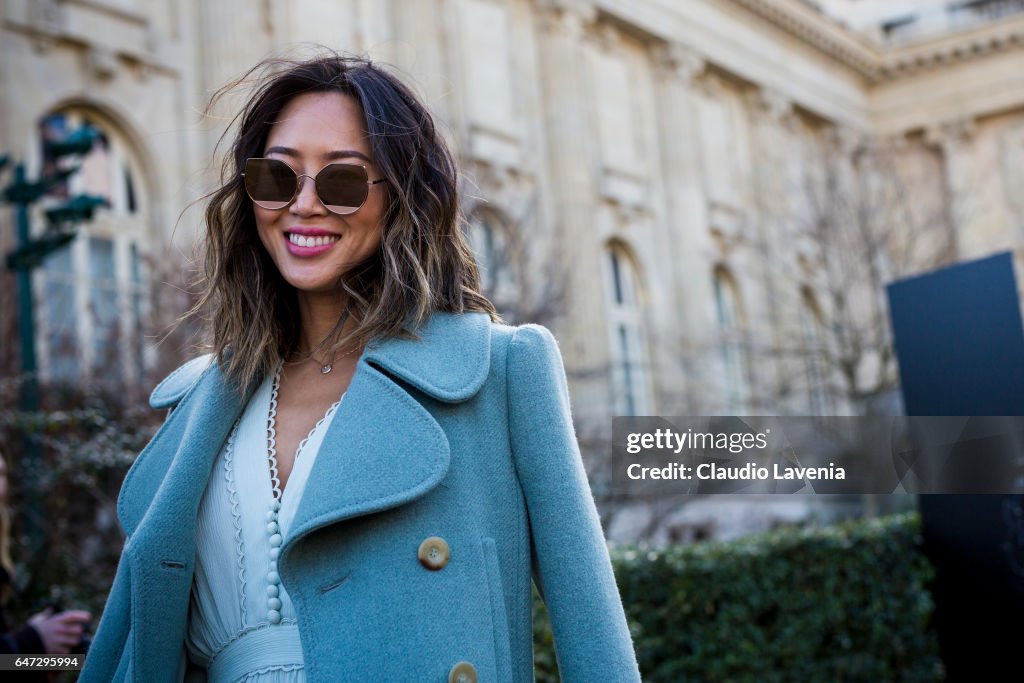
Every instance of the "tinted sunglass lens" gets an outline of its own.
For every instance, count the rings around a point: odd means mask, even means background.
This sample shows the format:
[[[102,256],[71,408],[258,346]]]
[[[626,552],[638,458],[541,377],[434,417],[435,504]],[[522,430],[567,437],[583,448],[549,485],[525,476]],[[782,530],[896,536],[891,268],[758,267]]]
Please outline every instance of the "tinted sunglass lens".
[[[255,203],[263,208],[274,210],[282,208],[290,202],[295,194],[297,178],[295,172],[284,162],[268,159],[250,159],[246,161],[245,172],[245,184],[248,195]]]
[[[347,214],[355,212],[364,202],[368,194],[367,175],[365,170],[362,166],[347,164],[331,164],[320,171],[316,179],[317,191],[321,201],[328,210],[340,214]]]

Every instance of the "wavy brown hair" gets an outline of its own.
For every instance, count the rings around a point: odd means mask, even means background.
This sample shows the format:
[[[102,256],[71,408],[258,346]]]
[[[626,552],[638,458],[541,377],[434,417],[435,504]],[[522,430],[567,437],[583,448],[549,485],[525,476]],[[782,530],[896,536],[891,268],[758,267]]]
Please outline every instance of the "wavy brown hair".
[[[210,347],[226,374],[243,388],[273,369],[278,359],[298,353],[300,323],[295,289],[283,279],[258,237],[253,208],[241,175],[247,157],[261,157],[271,128],[285,106],[297,95],[313,92],[335,92],[353,97],[361,106],[372,155],[387,185],[380,250],[340,275],[338,284],[347,296],[347,306],[332,332],[312,353],[360,348],[374,338],[415,337],[416,329],[434,312],[486,311],[494,322],[500,320],[491,302],[481,294],[478,269],[464,235],[454,158],[423,103],[394,75],[366,59],[330,52],[308,59],[268,58],[214,94],[207,107],[207,113],[239,85],[254,83],[254,93],[227,130],[237,127],[237,134],[222,167],[220,188],[211,193],[205,213],[206,235],[201,247],[202,272],[198,302],[184,317],[202,316],[210,334]],[[342,333],[348,317],[355,322],[349,333]]]

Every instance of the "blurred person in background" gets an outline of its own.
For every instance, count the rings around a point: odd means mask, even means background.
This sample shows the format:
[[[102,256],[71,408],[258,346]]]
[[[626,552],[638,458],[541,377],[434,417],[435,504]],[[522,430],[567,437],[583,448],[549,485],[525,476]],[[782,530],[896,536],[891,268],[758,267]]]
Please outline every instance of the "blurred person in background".
[[[8,489],[7,464],[4,454],[0,451],[0,654],[66,654],[79,645],[91,616],[88,612],[76,610],[59,611],[49,608],[31,617],[26,624],[12,630],[6,607],[8,603],[14,596],[14,567],[10,552],[11,517],[7,502]]]

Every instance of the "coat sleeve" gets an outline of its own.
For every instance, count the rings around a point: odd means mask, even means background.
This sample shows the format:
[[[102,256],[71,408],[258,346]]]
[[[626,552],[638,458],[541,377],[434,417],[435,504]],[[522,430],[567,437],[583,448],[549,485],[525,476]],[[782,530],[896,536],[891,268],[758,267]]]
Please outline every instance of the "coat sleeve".
[[[122,669],[124,655],[129,645],[131,588],[129,582],[128,559],[122,551],[117,573],[114,578],[114,583],[108,596],[88,653],[85,658],[85,665],[79,678],[79,683],[88,683],[92,681],[116,681],[116,672]]]
[[[550,614],[560,675],[563,683],[588,683],[592,681],[639,682],[640,676],[633,647],[598,516],[582,462],[572,423],[566,377],[556,342],[548,330],[538,325],[518,327],[510,342],[507,365],[511,441],[516,469],[525,496],[530,525],[535,579]]]
[[[83,670],[78,679],[79,683],[106,682],[117,680],[117,672],[122,669],[123,659],[129,647],[130,609],[129,562],[123,551],[110,592],[91,645],[88,651]]]

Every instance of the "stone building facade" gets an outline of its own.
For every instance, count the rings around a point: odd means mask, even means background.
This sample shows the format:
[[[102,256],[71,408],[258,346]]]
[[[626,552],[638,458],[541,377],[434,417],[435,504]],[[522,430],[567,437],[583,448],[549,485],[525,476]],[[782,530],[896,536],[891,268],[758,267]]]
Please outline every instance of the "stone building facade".
[[[464,172],[465,210],[490,290],[511,321],[538,320],[554,329],[565,355],[579,428],[599,496],[607,485],[606,447],[612,414],[859,413],[892,399],[892,370],[884,332],[853,359],[836,352],[837,296],[848,288],[827,265],[845,250],[839,231],[893,225],[893,235],[872,233],[890,276],[1020,247],[1024,226],[1024,4],[1005,0],[975,2],[838,0],[272,0],[5,0],[0,6],[0,148],[25,161],[32,177],[47,164],[39,141],[89,121],[104,135],[67,192],[87,190],[110,196],[113,205],[35,275],[41,370],[47,378],[82,379],[114,360],[127,380],[144,378],[166,360],[147,338],[153,284],[182,264],[201,226],[196,200],[215,186],[214,147],[227,118],[198,116],[211,93],[268,54],[308,52],[314,44],[360,53],[395,66],[431,106],[456,152]],[[645,512],[610,519],[612,536],[661,535],[669,527]],[[870,326],[880,313],[873,283],[861,283],[855,323]],[[692,516],[675,520],[677,538],[706,523]],[[4,214],[0,240],[10,249],[10,217]],[[240,99],[227,99],[218,114],[228,118]],[[804,504],[778,516],[807,514]]]

